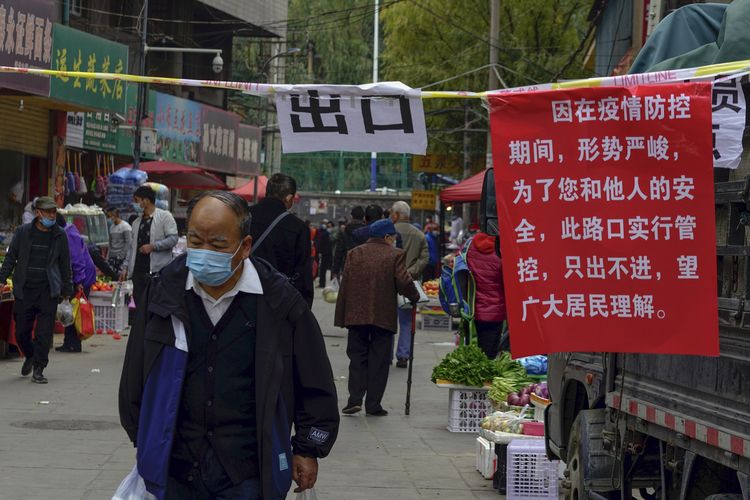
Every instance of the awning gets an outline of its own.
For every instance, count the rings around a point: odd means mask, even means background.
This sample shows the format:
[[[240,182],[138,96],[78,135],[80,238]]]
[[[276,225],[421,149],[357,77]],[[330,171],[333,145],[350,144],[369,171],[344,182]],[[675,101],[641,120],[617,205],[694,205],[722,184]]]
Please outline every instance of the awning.
[[[170,188],[185,189],[225,190],[227,187],[219,177],[198,167],[189,166],[165,161],[148,161],[139,163],[139,169],[147,173],[149,180],[163,184]]]
[[[483,171],[455,185],[444,189],[440,193],[440,201],[445,204],[450,204],[468,202],[480,202],[485,172]]]
[[[266,187],[268,179],[266,176],[261,175],[256,177],[246,184],[232,191],[232,192],[241,196],[246,200],[251,202],[254,201],[253,196],[255,189],[255,184],[257,181],[257,194],[259,200],[265,198]]]

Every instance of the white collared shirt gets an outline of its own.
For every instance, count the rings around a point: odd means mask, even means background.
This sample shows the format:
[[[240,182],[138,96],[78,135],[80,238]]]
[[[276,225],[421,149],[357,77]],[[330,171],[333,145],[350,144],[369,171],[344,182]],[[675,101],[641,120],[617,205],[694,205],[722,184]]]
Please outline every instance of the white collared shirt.
[[[249,259],[245,259],[243,263],[243,268],[242,275],[233,288],[217,299],[215,299],[205,292],[198,282],[196,282],[191,272],[188,273],[185,289],[187,290],[194,289],[195,293],[201,298],[205,309],[214,327],[226,312],[231,304],[235,296],[240,292],[252,294],[262,295],[263,291],[257,270]]]

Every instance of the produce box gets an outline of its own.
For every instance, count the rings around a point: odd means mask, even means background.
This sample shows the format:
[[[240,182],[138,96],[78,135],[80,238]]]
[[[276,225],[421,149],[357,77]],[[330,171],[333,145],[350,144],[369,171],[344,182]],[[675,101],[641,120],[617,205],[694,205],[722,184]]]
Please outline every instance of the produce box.
[[[497,457],[494,452],[494,445],[479,435],[476,439],[476,456],[475,458],[476,468],[484,478],[489,480],[493,479],[497,465]]]
[[[492,412],[490,401],[487,396],[487,388],[466,387],[464,388],[453,388],[449,389],[449,419],[447,428],[449,432],[474,433],[480,431],[482,419]]]
[[[547,459],[544,438],[535,438],[522,440],[518,439],[514,440],[508,445],[507,454],[507,499],[541,499],[558,500],[558,479],[559,461],[551,461]]]
[[[452,324],[450,316],[444,315],[428,314],[422,313],[421,320],[420,329],[424,330],[439,331],[452,331]]]

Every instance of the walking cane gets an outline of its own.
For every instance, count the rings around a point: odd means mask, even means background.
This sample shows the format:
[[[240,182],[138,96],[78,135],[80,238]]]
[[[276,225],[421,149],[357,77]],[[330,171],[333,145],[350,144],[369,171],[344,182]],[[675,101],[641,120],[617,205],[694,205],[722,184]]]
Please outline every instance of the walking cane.
[[[416,327],[416,322],[417,304],[412,301],[412,314],[410,344],[410,353],[408,366],[407,387],[405,407],[405,415],[410,415],[410,397],[412,381],[412,377],[414,354],[415,335]]]

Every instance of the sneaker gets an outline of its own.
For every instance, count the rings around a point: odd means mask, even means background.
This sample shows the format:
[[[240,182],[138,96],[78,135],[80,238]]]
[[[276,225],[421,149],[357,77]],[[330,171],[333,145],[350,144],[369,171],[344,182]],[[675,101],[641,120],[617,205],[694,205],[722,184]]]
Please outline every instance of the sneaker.
[[[386,416],[388,415],[388,411],[382,408],[378,410],[373,412],[367,412],[367,415],[370,416],[375,416],[377,417]]]
[[[396,366],[399,368],[407,368],[408,366],[408,359],[400,358],[397,361]]]
[[[57,347],[56,346],[55,351],[59,352],[74,353],[78,353],[82,352],[81,348],[80,347],[76,348],[64,345],[61,346]]]
[[[46,384],[48,383],[48,379],[43,375],[43,368],[39,367],[34,367],[34,372],[32,376],[32,382],[39,384]]]
[[[344,408],[342,409],[342,413],[346,415],[352,415],[357,413],[361,411],[362,409],[361,404],[349,404]]]
[[[33,366],[33,360],[31,357],[27,357],[24,361],[21,371],[21,375],[23,376],[27,376],[31,373]]]

